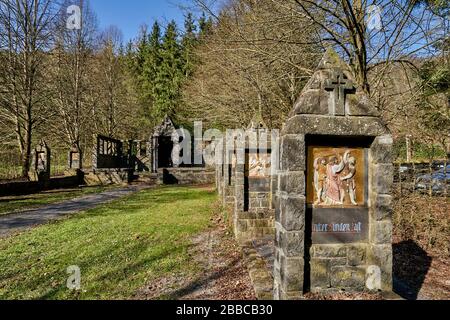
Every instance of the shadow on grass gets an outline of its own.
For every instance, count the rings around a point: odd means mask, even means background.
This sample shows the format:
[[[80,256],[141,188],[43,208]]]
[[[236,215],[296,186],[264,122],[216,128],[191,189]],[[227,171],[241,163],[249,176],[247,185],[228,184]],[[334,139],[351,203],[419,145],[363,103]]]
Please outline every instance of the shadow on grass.
[[[394,281],[394,292],[396,293],[405,299],[410,300],[416,300],[419,298],[419,294],[432,263],[432,258],[415,242],[411,240],[407,240],[393,245]]]
[[[87,290],[88,292],[95,287],[100,287],[104,290],[108,290],[108,283],[113,283],[117,284],[131,278],[135,275],[152,269],[152,266],[165,259],[178,254],[185,249],[183,245],[174,247],[166,248],[155,254],[151,254],[145,258],[137,259],[135,258],[142,255],[144,251],[148,249],[149,243],[145,242],[139,242],[134,245],[124,248],[119,245],[115,248],[110,247],[95,255],[95,260],[92,256],[80,261],[75,261],[74,264],[79,266],[81,271],[81,290]],[[126,263],[122,261],[116,261],[117,265],[109,271],[104,273],[100,272],[95,276],[87,280],[83,280],[83,275],[94,269],[99,260],[105,263],[112,254],[119,255],[123,257],[126,252],[136,259]],[[63,284],[38,297],[39,300],[51,300],[63,297],[75,299],[84,299],[89,298],[102,299],[102,295],[98,294],[95,298],[91,295],[86,296],[82,293],[74,291],[70,292]],[[103,298],[112,299],[125,299],[135,291],[131,284],[129,292],[123,292],[123,296],[118,292],[112,293]],[[32,285],[37,285],[43,282],[41,281],[34,281]]]

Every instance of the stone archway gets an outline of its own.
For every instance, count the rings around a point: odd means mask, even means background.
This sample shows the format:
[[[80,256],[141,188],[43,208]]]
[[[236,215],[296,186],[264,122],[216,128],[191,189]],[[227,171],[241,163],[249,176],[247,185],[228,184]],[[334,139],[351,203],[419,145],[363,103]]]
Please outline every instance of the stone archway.
[[[152,172],[158,172],[158,169],[169,168],[177,167],[178,166],[174,163],[178,163],[174,157],[179,157],[180,141],[180,137],[174,124],[170,117],[166,116],[161,124],[155,128],[154,132],[151,139],[152,159]]]

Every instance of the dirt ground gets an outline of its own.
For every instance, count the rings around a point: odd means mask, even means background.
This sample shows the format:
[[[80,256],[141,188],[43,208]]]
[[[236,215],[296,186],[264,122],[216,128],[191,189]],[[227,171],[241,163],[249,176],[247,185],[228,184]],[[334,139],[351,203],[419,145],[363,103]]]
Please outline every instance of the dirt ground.
[[[190,255],[198,262],[201,267],[202,272],[195,276],[182,274],[173,275],[153,281],[140,290],[133,299],[150,300],[160,299],[183,300],[255,300],[256,298],[247,270],[243,263],[241,251],[224,224],[221,218],[215,218],[211,221],[213,226],[206,232],[199,235],[193,239],[193,244]]]
[[[408,287],[404,296],[409,299],[433,300],[440,299],[450,299],[450,230],[449,199],[444,197],[432,197],[425,195],[410,194],[402,196],[398,194],[394,207],[394,241],[393,245],[394,257],[394,277]]]
[[[210,230],[194,237],[190,255],[200,264],[201,270],[197,275],[177,274],[158,279],[149,283],[136,293],[133,299],[144,300],[166,299],[185,300],[256,300],[255,294],[239,247],[220,218],[214,218]],[[449,278],[450,270],[449,261],[430,256],[413,243],[402,242],[394,244],[394,275],[407,286],[407,292],[402,292],[403,298],[424,300],[435,299],[450,299],[450,283]],[[337,293],[339,294],[325,296],[312,294],[305,295],[305,300],[383,300],[382,295],[366,294]]]

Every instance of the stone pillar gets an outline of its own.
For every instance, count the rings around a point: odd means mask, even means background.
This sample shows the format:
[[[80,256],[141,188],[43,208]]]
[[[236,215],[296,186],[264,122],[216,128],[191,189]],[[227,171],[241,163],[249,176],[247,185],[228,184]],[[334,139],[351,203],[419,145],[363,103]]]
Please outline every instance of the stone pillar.
[[[152,151],[153,153],[152,144],[152,138],[151,138],[147,141],[146,142],[146,160],[145,164],[148,169],[148,171],[152,173],[153,171],[153,166],[152,157],[153,159]]]
[[[173,166],[174,168],[178,168],[181,161],[180,153],[181,151],[181,147],[179,142],[179,138],[177,135],[173,135],[175,136],[172,136],[173,147],[171,155],[172,155],[172,160]]]
[[[68,169],[73,170],[81,170],[82,168],[82,155],[74,145],[68,153]]]
[[[222,186],[221,177],[221,172],[222,168],[220,162],[217,158],[217,154],[216,154],[218,151],[217,146],[214,150],[214,154],[213,156],[215,169],[216,183],[216,189],[220,197],[222,194],[222,189],[221,191]],[[207,147],[207,146],[205,146],[205,150]],[[210,147],[212,146],[210,145],[208,146]]]
[[[151,172],[153,173],[157,173],[158,167],[158,136],[152,136],[152,146],[151,150],[152,160],[152,168]]]
[[[234,230],[235,236],[239,239],[240,234],[247,231],[247,226],[239,223],[240,215],[244,212],[245,208],[244,198],[245,186],[245,143],[244,139],[237,139],[235,144],[236,156],[236,163],[234,177],[235,200],[234,209]]]
[[[219,190],[220,185],[219,174],[219,166],[217,163],[215,166],[215,184],[216,190],[219,194],[220,193]]]
[[[222,177],[222,181],[221,179],[222,187],[222,203],[225,208],[227,204],[227,198],[229,194],[229,187],[228,183],[229,179],[228,160],[227,147],[227,140],[225,136],[223,138],[223,150]]]
[[[222,201],[224,206],[227,208],[231,207],[233,210],[235,198],[234,180],[234,176],[235,172],[234,171],[235,153],[232,145],[235,141],[225,138],[224,141],[224,162],[223,169],[224,167],[223,188],[223,197]]]
[[[34,179],[45,184],[50,180],[51,172],[51,149],[47,146],[46,142],[42,140],[33,152],[32,165],[33,171],[35,176]]]
[[[305,292],[330,293],[341,291],[392,291],[392,201],[391,188],[393,181],[392,137],[365,93],[355,85],[350,68],[332,51],[328,51],[297,101],[281,134],[280,169],[278,176],[278,188],[274,202],[276,210],[276,252],[274,272],[274,299],[299,299]]]
[[[126,156],[124,154],[124,158],[126,157],[126,163],[125,167],[129,169],[132,169],[133,173],[136,169],[136,162],[139,150],[138,151],[138,146],[139,142],[131,139],[127,141],[127,149]]]
[[[204,166],[207,168],[212,168],[211,164],[206,164],[203,158],[203,151],[205,147],[204,144],[203,140],[203,136],[200,135],[200,137],[194,136],[194,140],[193,149],[194,151],[192,157],[193,155],[193,160],[192,164],[196,167],[199,167]]]
[[[225,138],[222,138],[222,148],[216,146],[215,150],[215,161],[217,162],[218,174],[218,191],[222,204],[224,204],[223,200],[224,194],[224,154],[225,150],[224,145]],[[218,159],[216,156],[216,152],[220,152],[220,156]]]
[[[92,167],[94,171],[97,170],[98,166],[98,156],[100,152],[100,137],[94,134],[93,138],[94,142],[94,144],[92,148]]]
[[[276,233],[276,252],[274,268],[274,297],[281,300],[300,298],[303,291],[304,274],[303,273],[305,263],[304,256],[305,214],[306,214],[305,201],[305,181],[304,177],[305,165],[305,138],[303,134],[294,135],[288,134],[281,137],[281,160],[280,170],[278,176],[278,191],[276,194],[276,221],[275,225]]]
[[[373,290],[392,291],[393,287],[392,270],[393,266],[392,245],[392,200],[391,189],[393,182],[394,169],[393,168],[393,140],[391,135],[384,135],[376,138],[370,149],[370,173],[369,177],[370,183],[370,234],[369,239],[370,243],[369,254],[369,264],[380,267],[381,271],[381,287],[377,284],[371,284],[369,289]]]

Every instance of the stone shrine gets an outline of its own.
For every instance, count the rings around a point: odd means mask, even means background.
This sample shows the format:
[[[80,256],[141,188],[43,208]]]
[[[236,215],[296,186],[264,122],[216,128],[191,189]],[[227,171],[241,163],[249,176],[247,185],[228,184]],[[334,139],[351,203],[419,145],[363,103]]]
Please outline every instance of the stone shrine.
[[[275,212],[272,201],[273,189],[274,184],[272,179],[274,178],[271,171],[273,159],[272,146],[272,137],[259,112],[251,122],[247,130],[242,132],[245,136],[245,138],[240,137],[231,143],[235,143],[234,153],[227,155],[230,157],[223,166],[223,175],[220,177],[224,180],[224,185],[221,189],[224,194],[224,202],[234,201],[233,223],[235,236],[240,243],[243,243],[268,236],[274,236],[274,220]],[[226,156],[228,151],[224,151]],[[226,142],[230,142],[228,138]]]
[[[51,151],[47,144],[44,140],[40,140],[42,141],[37,145],[32,154],[32,167],[31,180],[37,181],[45,183],[50,180],[51,170]]]
[[[92,155],[92,164],[93,170],[111,169],[122,168],[128,168],[127,157],[124,151],[124,145],[123,141],[119,140],[113,138],[100,135],[95,135],[94,138],[95,142]]]
[[[73,146],[68,153],[68,169],[73,170],[81,170],[82,168],[82,154],[79,152],[77,147],[75,146]]]
[[[278,189],[276,193],[276,229],[274,279],[274,299],[299,299],[305,292],[330,293],[341,291],[392,291],[392,259],[391,186],[393,182],[392,148],[393,140],[365,93],[356,84],[349,67],[330,49],[322,59],[317,70],[305,87],[282,130],[280,141],[280,170],[278,174]]]

